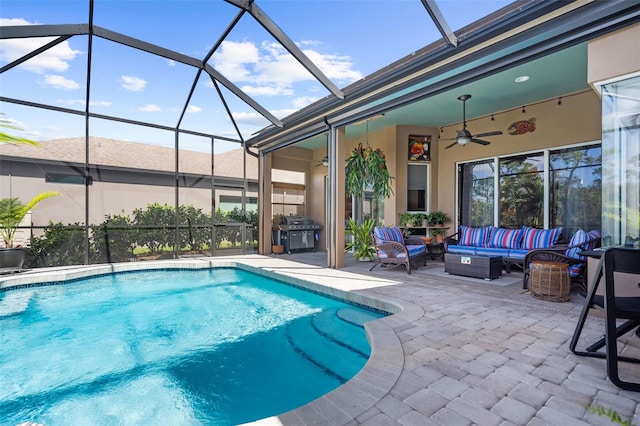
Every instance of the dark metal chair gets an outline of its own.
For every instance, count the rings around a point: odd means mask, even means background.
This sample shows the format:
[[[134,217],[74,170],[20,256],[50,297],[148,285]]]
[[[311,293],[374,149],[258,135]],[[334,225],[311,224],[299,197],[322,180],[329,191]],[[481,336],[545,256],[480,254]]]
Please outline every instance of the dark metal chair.
[[[586,294],[587,288],[587,278],[586,269],[587,261],[585,257],[579,254],[581,250],[591,250],[600,247],[601,239],[599,235],[586,233],[580,231],[585,235],[585,239],[575,244],[563,245],[547,248],[535,249],[530,251],[525,255],[523,263],[523,289],[527,289],[530,275],[530,264],[535,261],[540,261],[562,263],[569,265],[570,270],[571,282],[577,284]]]
[[[606,359],[608,377],[615,385],[625,390],[640,391],[640,383],[622,380],[619,375],[618,366],[619,361],[634,363],[640,363],[640,358],[634,358],[618,354],[617,339],[621,336],[640,326],[640,250],[624,248],[610,248],[605,251],[600,261],[599,271],[591,284],[569,348],[575,355],[597,357]],[[584,351],[576,349],[581,334],[589,312],[593,308],[604,309],[605,317],[605,336],[588,347]],[[616,279],[620,282],[621,278],[617,273],[633,274],[638,278],[624,288],[625,294],[621,294],[622,290],[619,282],[616,286]],[[600,282],[604,280],[604,294],[599,290]],[[626,321],[619,326],[615,323],[619,319]],[[606,352],[597,352],[604,347]]]

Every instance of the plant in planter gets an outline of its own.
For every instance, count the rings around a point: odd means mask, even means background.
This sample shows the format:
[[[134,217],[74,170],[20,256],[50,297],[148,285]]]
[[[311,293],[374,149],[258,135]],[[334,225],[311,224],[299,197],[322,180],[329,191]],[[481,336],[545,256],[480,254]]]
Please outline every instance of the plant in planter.
[[[351,235],[353,237],[353,241],[346,244],[345,247],[345,252],[353,251],[352,252],[355,259],[364,261],[368,260],[372,260],[376,252],[374,247],[373,230],[375,226],[375,221],[372,219],[365,219],[360,225],[350,217],[348,226],[346,230],[347,235]]]
[[[437,211],[433,211],[428,214],[428,219],[432,225],[442,225],[450,220],[449,216],[444,212],[439,210],[435,210]]]
[[[17,228],[20,224],[28,212],[44,199],[59,195],[59,192],[51,191],[47,191],[37,195],[24,206],[18,198],[6,198],[0,199],[0,236],[3,240],[5,245],[5,249],[0,249],[0,268],[10,268],[21,269],[26,254],[23,249],[14,247],[14,239]]]
[[[399,226],[413,227],[413,226],[418,224],[415,214],[410,212],[404,212],[399,214]]]
[[[376,211],[374,217],[379,217],[377,210],[379,201],[393,194],[391,183],[393,178],[390,175],[386,163],[386,159],[383,153],[380,149],[373,149],[370,147],[364,147],[361,142],[351,153],[346,161],[345,174],[345,192],[354,196],[354,198],[362,198],[366,188],[372,191],[372,197]]]
[[[431,234],[433,238],[435,238],[438,243],[442,243],[444,239],[445,231],[444,229],[440,228],[434,228],[432,229],[431,230]]]

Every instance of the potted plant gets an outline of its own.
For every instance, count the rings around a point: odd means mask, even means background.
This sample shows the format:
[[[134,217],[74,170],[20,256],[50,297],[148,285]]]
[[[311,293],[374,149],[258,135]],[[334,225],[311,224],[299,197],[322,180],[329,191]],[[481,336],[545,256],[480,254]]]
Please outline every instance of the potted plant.
[[[404,212],[399,214],[399,226],[412,227],[416,224],[415,217],[414,213],[408,212]]]
[[[59,192],[51,191],[47,191],[37,195],[24,206],[18,198],[6,198],[0,199],[0,236],[4,242],[5,248],[0,249],[0,268],[9,268],[18,270],[22,267],[26,254],[23,248],[19,247],[14,247],[14,239],[17,228],[20,224],[28,212],[44,199],[59,195]]]
[[[433,211],[428,214],[429,221],[430,221],[432,225],[443,225],[444,223],[449,221],[450,219],[446,213],[442,211],[438,210],[434,211]]]
[[[393,194],[391,185],[392,179],[387,168],[385,154],[379,149],[373,149],[370,147],[364,147],[360,142],[346,160],[345,173],[345,190],[347,194],[351,194],[355,198],[362,198],[366,187],[372,192],[372,196],[375,211],[374,218],[379,217],[377,210],[379,201]]]
[[[376,252],[374,245],[373,230],[375,226],[375,221],[372,219],[365,219],[360,225],[350,217],[346,231],[347,235],[351,235],[354,239],[345,245],[345,252],[351,251],[355,259],[362,261],[372,261]]]
[[[445,230],[442,228],[432,228],[431,231],[431,235],[435,238],[438,243],[443,243],[444,241]]]

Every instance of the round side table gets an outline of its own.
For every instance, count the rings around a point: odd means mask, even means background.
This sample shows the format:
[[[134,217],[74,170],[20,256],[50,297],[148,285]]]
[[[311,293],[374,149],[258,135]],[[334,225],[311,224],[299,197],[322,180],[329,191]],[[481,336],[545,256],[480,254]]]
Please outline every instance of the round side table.
[[[570,294],[571,280],[568,268],[568,264],[555,262],[533,261],[530,267],[530,290],[533,297],[544,300],[558,302],[567,302],[570,298]]]

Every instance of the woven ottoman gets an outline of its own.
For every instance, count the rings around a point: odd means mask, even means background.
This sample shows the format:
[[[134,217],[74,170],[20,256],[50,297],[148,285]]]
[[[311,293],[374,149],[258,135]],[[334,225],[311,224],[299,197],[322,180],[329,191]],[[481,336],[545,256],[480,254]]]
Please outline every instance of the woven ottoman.
[[[571,279],[569,274],[568,265],[564,263],[535,261],[530,266],[530,290],[533,297],[544,300],[558,302],[567,302],[570,298]]]

